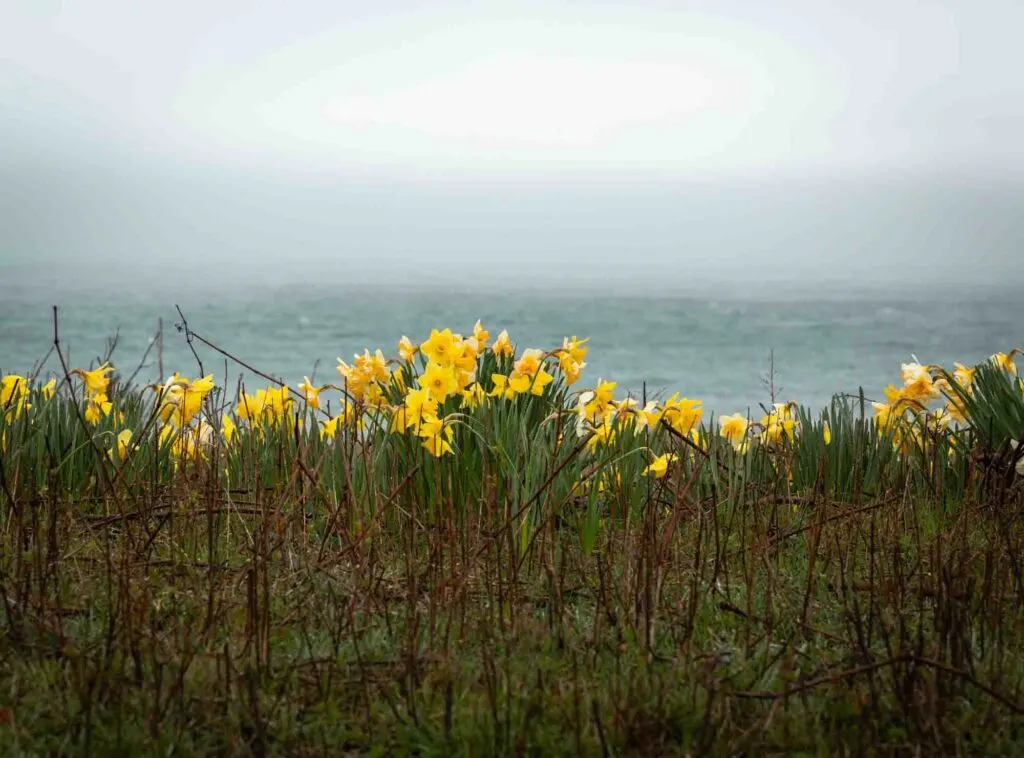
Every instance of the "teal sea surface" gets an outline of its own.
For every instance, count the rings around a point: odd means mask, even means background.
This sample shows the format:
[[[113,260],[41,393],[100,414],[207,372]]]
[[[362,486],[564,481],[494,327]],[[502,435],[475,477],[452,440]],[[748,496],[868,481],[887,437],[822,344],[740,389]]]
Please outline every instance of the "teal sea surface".
[[[994,290],[937,297],[926,291],[848,295],[752,296],[742,294],[617,292],[612,286],[448,290],[442,285],[416,290],[326,281],[315,285],[210,287],[176,295],[155,283],[143,290],[94,284],[53,290],[0,282],[0,372],[28,372],[49,353],[53,337],[52,303],[58,305],[60,338],[73,366],[94,365],[117,334],[113,361],[123,375],[151,382],[176,370],[189,376],[198,373],[197,360],[176,324],[181,321],[175,306],[179,304],[192,330],[248,364],[294,385],[307,375],[322,383],[338,380],[335,363],[369,347],[393,356],[402,334],[419,343],[437,326],[468,334],[479,318],[494,337],[505,328],[518,348],[554,348],[567,336],[589,337],[590,355],[579,387],[591,386],[600,378],[616,380],[620,391],[655,399],[676,391],[704,401],[706,413],[758,412],[769,400],[768,372],[773,361],[775,395],[817,408],[826,406],[834,393],[856,393],[861,386],[870,400],[879,398],[885,385],[900,382],[900,364],[916,358],[924,363],[976,362],[1024,343],[1019,292]],[[193,343],[205,372],[214,374],[219,384],[234,388],[240,380],[249,390],[265,381],[202,344]],[[60,364],[51,354],[39,373],[57,373]],[[156,343],[141,362],[162,323],[162,352]]]

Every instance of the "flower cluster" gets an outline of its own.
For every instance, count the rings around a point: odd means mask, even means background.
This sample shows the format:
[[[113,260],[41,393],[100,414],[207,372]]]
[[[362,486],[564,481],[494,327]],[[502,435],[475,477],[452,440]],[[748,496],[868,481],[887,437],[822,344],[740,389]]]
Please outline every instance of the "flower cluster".
[[[702,433],[703,402],[675,393],[665,400],[642,403],[629,396],[616,400],[616,382],[599,379],[593,387],[573,392],[587,364],[588,340],[572,336],[550,351],[528,348],[518,351],[504,330],[493,340],[479,320],[465,336],[448,329],[435,329],[419,344],[404,335],[397,343],[397,356],[388,359],[380,348],[356,354],[351,364],[338,358],[339,384],[314,385],[308,376],[294,388],[282,383],[239,393],[227,413],[215,409],[210,397],[216,388],[213,374],[194,379],[175,373],[161,384],[149,385],[155,396],[151,416],[161,446],[166,445],[176,460],[203,458],[218,439],[230,447],[241,430],[260,439],[275,428],[297,433],[310,421],[326,446],[343,436],[348,439],[382,435],[406,440],[436,458],[457,454],[470,437],[462,437],[458,429],[495,411],[508,418],[507,409],[540,407],[536,420],[569,414],[585,455],[601,457],[606,449],[647,451],[646,475],[663,478],[680,462],[678,441],[707,451],[712,443]],[[952,373],[915,361],[901,365],[902,385],[884,388],[885,402],[872,403],[878,434],[891,434],[898,451],[920,442],[932,430],[970,426],[976,369],[956,362]],[[756,446],[785,452],[803,433],[795,402],[773,403],[757,421],[739,413],[719,417],[716,434],[739,455]],[[132,429],[124,427],[124,410],[111,400],[112,365],[107,361],[96,369],[75,369],[70,373],[80,381],[81,415],[87,423],[103,427],[113,438],[110,455],[123,461],[132,450]],[[31,377],[11,375],[0,377],[0,417],[7,426],[31,409],[34,398],[51,399],[56,389],[55,379],[33,390]],[[1018,378],[1014,351],[992,355],[990,365],[1011,377],[1024,392],[1024,383]],[[819,429],[825,445],[831,444],[831,431],[826,422]]]
[[[110,381],[109,375],[113,370],[113,366],[107,361],[97,368],[89,371],[76,369],[71,372],[81,377],[87,402],[84,414],[87,421],[94,424],[98,423],[102,418],[110,415],[113,405],[108,396]]]
[[[916,360],[901,365],[902,386],[888,385],[884,390],[885,402],[872,402],[879,434],[892,433],[896,447],[906,449],[914,445],[921,447],[929,433],[945,430],[952,424],[967,427],[971,422],[965,399],[973,396],[977,368],[954,362],[954,372],[948,373],[939,365],[923,365]],[[1019,378],[1013,358],[1019,350],[1012,350],[1007,353],[1000,352],[991,356],[988,363],[1015,381],[1021,394],[1024,394],[1024,382]]]

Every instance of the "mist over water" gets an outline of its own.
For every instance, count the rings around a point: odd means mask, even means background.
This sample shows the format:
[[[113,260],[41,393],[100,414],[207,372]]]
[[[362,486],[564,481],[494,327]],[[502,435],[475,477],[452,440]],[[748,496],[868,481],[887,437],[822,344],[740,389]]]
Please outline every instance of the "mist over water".
[[[1024,282],[1024,176],[985,177],[970,173],[750,173],[739,176],[673,178],[633,172],[502,176],[360,174],[337,169],[317,173],[145,163],[13,171],[0,190],[5,228],[0,268],[20,284],[107,283],[144,289],[153,283],[180,293],[214,285],[224,291],[240,285],[354,281],[395,287],[446,286],[452,289],[499,289],[507,281],[540,287],[590,283],[619,291],[703,294],[722,288],[744,298],[767,283],[782,288],[780,297],[825,287],[830,293],[924,286],[967,287]]]

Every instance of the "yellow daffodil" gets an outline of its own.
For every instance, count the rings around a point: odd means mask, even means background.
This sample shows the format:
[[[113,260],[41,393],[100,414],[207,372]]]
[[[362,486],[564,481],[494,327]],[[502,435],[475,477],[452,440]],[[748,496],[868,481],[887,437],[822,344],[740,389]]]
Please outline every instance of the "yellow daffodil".
[[[883,433],[888,430],[903,416],[904,410],[893,404],[874,402],[872,404],[879,433]]]
[[[446,328],[442,331],[433,328],[429,339],[420,345],[420,349],[429,361],[445,366],[451,365],[456,357],[457,340],[451,330]]]
[[[70,372],[81,377],[89,396],[105,395],[110,381],[108,374],[113,371],[113,366],[107,361],[99,367],[90,371],[79,369],[75,369]]]
[[[580,377],[583,370],[586,366],[586,362],[577,362],[563,354],[560,358],[559,365],[565,378],[567,385],[573,385]]]
[[[453,437],[453,428],[449,425],[445,425],[443,421],[435,417],[430,417],[423,420],[417,433],[423,440],[422,446],[435,457],[440,457],[445,454],[453,454],[453,449],[450,443]]]
[[[228,414],[222,414],[221,431],[224,441],[228,443],[231,443],[236,433],[236,425]]]
[[[209,374],[199,379],[197,379],[189,383],[189,388],[194,391],[206,395],[215,388],[213,374]]]
[[[1017,351],[1013,350],[1009,353],[1004,353],[1000,352],[991,356],[990,361],[997,367],[1011,374],[1016,374],[1016,367],[1012,357]]]
[[[951,420],[959,424],[968,424],[966,408],[962,403],[951,398],[944,407],[945,412]]]
[[[407,390],[407,386],[405,372],[405,367],[398,367],[392,374],[391,381],[393,386],[400,392],[404,394]]]
[[[387,360],[379,348],[371,355],[368,349],[365,349],[363,355],[355,355],[355,365],[367,377],[369,381],[386,382],[390,379],[390,371],[387,364]]]
[[[381,350],[376,350],[374,354],[370,354],[369,350],[365,349],[363,354],[355,354],[355,365],[350,365],[338,357],[337,371],[345,380],[345,389],[355,400],[362,400],[370,385],[374,382],[386,383],[390,380],[391,374],[384,356]]]
[[[545,371],[543,367],[539,367],[534,375],[514,373],[510,378],[510,382],[515,383],[525,380],[526,386],[533,395],[537,396],[541,396],[548,385],[555,380],[553,376]]]
[[[832,435],[829,423],[825,420],[823,423],[823,439],[826,446],[830,446],[832,439]]]
[[[582,364],[587,356],[588,348],[584,345],[590,338],[578,339],[575,335],[570,338],[567,337],[563,339],[563,345],[560,354],[563,359],[567,359],[578,364]]]
[[[746,436],[748,425],[746,417],[741,414],[737,413],[732,415],[724,415],[719,419],[720,423],[720,433],[734,448],[738,449],[742,444]]]
[[[784,403],[774,403],[772,414],[776,416],[783,421],[788,420],[796,420],[797,416],[796,417],[797,404],[792,401]]]
[[[110,451],[113,457],[116,450],[116,456],[118,460],[124,460],[127,454],[129,445],[132,437],[132,430],[130,429],[123,430],[117,435],[115,449]]]
[[[659,456],[655,456],[654,458],[644,471],[643,475],[651,475],[659,479],[664,477],[667,473],[669,465],[677,460],[677,456],[673,453],[666,453]]]
[[[462,392],[461,407],[467,410],[472,410],[481,407],[486,401],[487,395],[479,383],[473,383]]]
[[[431,361],[422,375],[417,379],[419,386],[429,392],[431,399],[442,402],[450,395],[458,391],[458,382],[456,374],[451,365],[445,365]]]
[[[266,402],[266,390],[259,390],[254,394],[242,393],[235,408],[236,415],[241,419],[255,422],[259,420],[263,413]]]
[[[601,419],[610,415],[614,412],[615,408],[613,397],[615,382],[604,382],[600,380],[595,390],[591,390],[581,393],[577,402],[577,413],[581,421],[588,421],[594,424],[599,423]]]
[[[161,393],[162,398],[159,416],[164,423],[172,423],[180,427],[186,426],[200,411],[203,400],[215,387],[212,374],[193,381],[176,373],[162,386]]]
[[[510,376],[508,382],[510,387],[519,395],[531,390],[533,382],[529,376],[513,372]]]
[[[477,320],[473,328],[473,337],[477,344],[477,350],[478,352],[486,349],[489,337],[489,333],[483,326],[480,320]]]
[[[614,393],[617,383],[613,381],[604,382],[600,378],[597,385],[594,390],[594,395],[593,402],[597,403],[599,406],[604,407],[608,405],[612,402]]]
[[[976,369],[969,367],[957,362],[954,366],[953,378],[962,389],[969,390],[972,388],[976,371]]]
[[[616,425],[615,427],[613,415],[609,414],[604,416],[598,424],[591,426],[590,430],[594,435],[587,441],[587,449],[593,452],[596,448],[610,444],[616,436]]]
[[[345,381],[344,386],[345,391],[357,400],[361,400],[370,381],[369,377],[355,366],[351,366],[338,357],[338,362],[337,371]]]
[[[0,409],[15,416],[20,412],[28,394],[29,385],[27,377],[12,374],[0,378]]]
[[[905,399],[902,389],[898,388],[891,384],[886,386],[883,391],[886,398],[886,403],[893,405],[903,402]]]
[[[512,400],[518,395],[530,389],[530,378],[525,376],[514,374],[508,377],[502,374],[494,373],[491,377],[494,386],[488,394],[491,397],[502,397],[507,400]]]
[[[578,417],[577,426],[578,431],[586,421],[594,421],[595,417],[590,413],[593,409],[591,405],[595,396],[594,392],[589,390],[580,393],[577,399],[576,412]]]
[[[762,440],[776,443],[785,440],[791,441],[795,438],[796,422],[792,419],[781,419],[774,415],[761,418],[761,423],[764,428],[762,434]]]
[[[524,349],[519,358],[514,364],[514,368],[515,372],[532,377],[540,370],[543,357],[542,351],[535,349]]]
[[[417,390],[412,390],[408,392],[402,405],[393,410],[390,425],[391,431],[401,434],[408,429],[416,430],[425,418],[436,416],[438,408],[438,400],[432,399],[428,390],[425,388]]]
[[[109,415],[112,408],[112,404],[105,394],[98,394],[90,398],[84,413],[85,418],[89,423],[96,424],[104,417]]]
[[[403,335],[398,343],[398,348],[399,354],[402,360],[408,362],[412,361],[419,349],[419,347],[411,342],[407,336]]]
[[[649,401],[637,414],[638,418],[642,423],[642,425],[651,430],[656,430],[661,418],[661,412],[656,401]]]
[[[637,426],[643,426],[643,420],[639,417],[638,402],[635,398],[627,397],[620,401],[612,403],[611,413],[618,418],[620,424],[624,426],[627,422]]]
[[[902,364],[901,373],[904,384],[901,395],[908,400],[919,403],[925,403],[938,396],[939,392],[934,385],[934,381],[927,368],[916,362]]]
[[[176,462],[186,459],[197,460],[205,457],[205,451],[211,446],[213,435],[213,430],[209,423],[200,420],[197,425],[181,428],[170,426],[164,426],[161,430],[159,438],[161,447],[168,445],[172,457]]]
[[[246,420],[251,424],[258,424],[263,422],[276,423],[283,421],[290,413],[293,400],[287,386],[258,389],[254,396],[243,392],[235,408],[235,413],[238,418]]]
[[[456,368],[463,372],[472,374],[476,371],[477,365],[477,356],[476,341],[472,339],[467,339],[456,346],[455,355],[452,362]]]
[[[304,377],[304,381],[298,385],[299,392],[302,392],[305,400],[308,405],[313,408],[320,409],[320,404],[319,395],[323,388],[313,386],[310,381],[309,377]]]
[[[511,357],[514,353],[514,349],[510,341],[507,330],[503,330],[498,336],[494,342],[491,349],[496,356],[503,357]]]
[[[682,398],[677,393],[664,402],[662,414],[662,420],[682,435],[686,435],[699,424],[702,414],[701,401]]]
[[[368,408],[381,409],[387,405],[387,398],[381,385],[377,383],[372,383],[367,386],[362,399],[364,403]]]
[[[759,423],[762,428],[761,439],[765,442],[777,443],[784,440],[793,441],[799,425],[796,412],[797,406],[793,401],[785,403],[776,403],[768,415],[761,418]]]
[[[50,400],[55,393],[56,382],[56,378],[51,378],[48,382],[41,386],[40,390],[44,400]]]

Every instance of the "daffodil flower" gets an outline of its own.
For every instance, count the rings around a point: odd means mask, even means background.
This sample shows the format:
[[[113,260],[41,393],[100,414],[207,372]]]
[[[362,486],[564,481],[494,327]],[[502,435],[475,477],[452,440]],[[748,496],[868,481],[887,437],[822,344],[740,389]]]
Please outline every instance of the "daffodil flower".
[[[673,453],[666,453],[659,456],[655,456],[654,458],[644,471],[642,475],[653,475],[655,478],[660,479],[666,476],[669,465],[677,460],[677,455]]]
[[[997,367],[1011,374],[1016,374],[1016,367],[1012,358],[1017,351],[1013,350],[1008,353],[999,352],[991,356],[990,361]]]
[[[508,376],[496,373],[491,376],[494,387],[488,395],[492,397],[502,397],[507,400],[511,400],[530,389],[531,380],[530,377],[514,373]]]
[[[393,432],[401,434],[408,429],[418,430],[419,426],[425,418],[436,416],[439,401],[432,399],[428,389],[410,390],[405,397],[404,404],[395,409],[392,413],[390,428]]]
[[[473,337],[477,344],[477,352],[486,349],[489,337],[489,333],[483,326],[480,320],[477,320],[473,328]]]
[[[124,429],[116,436],[115,450],[110,451],[113,457],[116,449],[116,456],[118,460],[124,460],[127,454],[129,444],[132,437],[132,429]]]
[[[221,424],[221,431],[223,438],[226,443],[231,443],[236,433],[236,425],[229,415],[223,413]]]
[[[403,361],[410,362],[412,361],[419,350],[419,347],[411,342],[407,336],[403,335],[398,343],[398,351]]]
[[[98,394],[91,398],[84,413],[85,419],[92,424],[98,424],[101,419],[110,414],[112,407],[112,402],[110,402],[105,394]]]
[[[953,378],[962,389],[971,391],[974,380],[976,369],[969,367],[955,361],[954,366]]]
[[[737,413],[732,415],[724,415],[719,419],[720,423],[720,433],[735,449],[739,449],[742,445],[746,436],[748,425],[746,417],[741,414]]]
[[[303,393],[304,399],[309,406],[313,408],[320,409],[320,404],[319,395],[323,388],[313,386],[310,381],[309,377],[304,377],[304,381],[297,385],[298,390]]]
[[[466,409],[471,410],[481,407],[486,401],[487,395],[479,383],[473,383],[462,392],[461,407]]]
[[[702,413],[701,401],[682,398],[676,393],[665,401],[662,413],[662,420],[671,426],[675,431],[684,436],[688,435],[690,431],[699,425]]]
[[[517,373],[530,376],[534,375],[540,370],[543,353],[537,349],[524,349],[519,358],[514,364],[514,369]]]
[[[902,391],[902,396],[909,400],[921,403],[926,403],[940,394],[935,385],[933,379],[927,368],[916,362],[902,364],[901,373],[904,384]]]
[[[108,361],[103,363],[100,367],[90,371],[79,369],[75,369],[70,372],[81,377],[85,386],[87,393],[90,397],[101,395],[105,395],[107,389],[110,381],[108,374],[114,369]]]
[[[574,335],[571,339],[567,337],[563,339],[563,344],[561,352],[562,356],[578,364],[582,364],[584,362],[588,349],[585,344],[590,338],[579,339]]]
[[[21,411],[28,393],[29,384],[27,377],[12,374],[0,378],[0,410],[13,416],[17,416]]]
[[[452,454],[453,450],[450,443],[453,437],[453,428],[436,417],[430,417],[423,420],[418,431],[418,436],[424,440],[422,446],[435,457],[440,457],[445,454]]]
[[[514,353],[514,349],[510,341],[507,330],[503,330],[496,339],[491,348],[492,352],[497,356],[511,357]]]
[[[420,351],[426,356],[428,360],[446,367],[455,361],[456,353],[456,339],[451,330],[446,328],[442,331],[433,329],[429,338],[420,345]]]
[[[449,396],[459,390],[457,377],[451,365],[446,366],[432,361],[428,365],[423,374],[418,378],[417,382],[421,388],[428,391],[432,400],[443,402]]]

